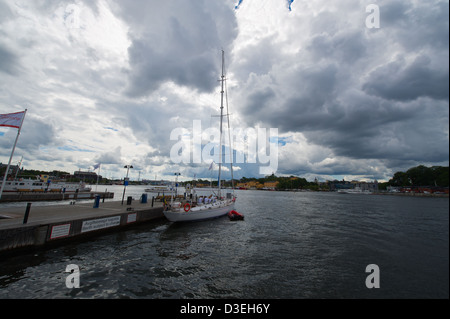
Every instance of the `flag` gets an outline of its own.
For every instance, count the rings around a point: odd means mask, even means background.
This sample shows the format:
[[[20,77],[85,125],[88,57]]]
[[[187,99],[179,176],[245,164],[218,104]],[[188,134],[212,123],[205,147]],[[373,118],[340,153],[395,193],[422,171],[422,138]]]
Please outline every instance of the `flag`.
[[[23,112],[12,113],[6,114],[0,114],[0,126],[3,126],[16,128],[20,128],[25,114],[24,110]]]
[[[6,169],[0,189],[0,200],[1,198],[8,174],[10,166],[19,137],[21,129],[27,110],[23,112],[12,113],[6,114],[0,114],[0,126],[4,126],[9,127],[18,128],[17,136],[15,140],[14,146],[13,146],[10,158]]]
[[[215,161],[211,162],[209,169],[210,170],[212,170],[214,167],[214,162]]]
[[[93,166],[93,170],[95,170],[99,168],[101,164],[102,163],[99,163]]]

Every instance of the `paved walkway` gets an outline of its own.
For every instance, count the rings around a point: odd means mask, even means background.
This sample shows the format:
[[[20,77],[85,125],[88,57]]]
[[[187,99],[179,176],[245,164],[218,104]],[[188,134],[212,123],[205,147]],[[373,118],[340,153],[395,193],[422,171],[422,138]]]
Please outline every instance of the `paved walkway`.
[[[101,201],[98,208],[93,208],[94,202],[89,202],[77,203],[74,205],[67,205],[31,206],[27,224],[23,225],[23,221],[26,208],[24,207],[16,208],[18,207],[0,208],[0,229],[17,228],[21,226],[41,225],[63,222],[69,220],[92,218],[100,217],[115,214],[125,213],[129,211],[137,211],[151,209],[151,200],[146,205],[134,200],[131,205],[126,205],[126,200],[122,206],[121,201],[111,201],[103,203]],[[153,207],[162,207],[162,202],[155,202]]]

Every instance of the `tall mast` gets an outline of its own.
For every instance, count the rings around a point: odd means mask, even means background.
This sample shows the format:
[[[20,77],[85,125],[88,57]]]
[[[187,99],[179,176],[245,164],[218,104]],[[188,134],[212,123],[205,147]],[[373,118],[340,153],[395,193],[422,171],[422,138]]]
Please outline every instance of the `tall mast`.
[[[231,136],[230,117],[229,109],[228,105],[227,86],[225,81],[225,94],[227,111],[228,129],[229,140],[230,160],[231,179],[232,183],[233,197],[234,195],[234,185],[233,166],[233,146]]]
[[[225,80],[224,69],[224,52],[222,49],[222,66],[221,85],[221,104],[220,111],[221,109],[220,120],[220,132],[219,153],[219,168],[218,181],[218,185],[219,199],[221,196],[221,176],[222,156],[222,135],[223,127],[222,123],[223,119],[224,99],[224,84]]]

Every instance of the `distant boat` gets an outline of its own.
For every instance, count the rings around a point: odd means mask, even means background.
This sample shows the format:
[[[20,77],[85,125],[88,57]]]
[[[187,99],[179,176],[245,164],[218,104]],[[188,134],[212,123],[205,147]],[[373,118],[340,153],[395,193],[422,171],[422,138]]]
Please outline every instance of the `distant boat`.
[[[41,180],[25,179],[16,179],[14,180],[5,182],[4,192],[78,192],[90,192],[92,189],[82,182],[78,183],[60,182],[45,182]]]
[[[145,192],[154,193],[163,193],[167,194],[174,193],[175,191],[175,189],[171,187],[164,185],[153,185],[155,186],[151,186],[145,189]]]
[[[342,189],[338,190],[338,193],[341,194],[372,194],[372,192],[368,190],[363,190],[359,187],[355,187],[354,189]]]
[[[236,198],[233,193],[227,193],[225,197],[221,194],[221,172],[222,166],[221,161],[219,161],[218,186],[217,193],[214,193],[209,196],[197,196],[195,190],[191,189],[190,185],[186,186],[186,200],[178,203],[173,202],[173,196],[171,203],[164,206],[164,215],[169,221],[176,222],[196,221],[215,218],[227,215],[230,211],[234,210],[234,206]],[[224,86],[225,82],[224,67],[224,53],[222,50],[222,68],[221,85],[220,130],[220,135],[222,136],[223,115],[224,103]],[[222,137],[219,144],[219,151],[222,150]],[[231,165],[231,174],[233,174],[232,163]],[[222,154],[220,151],[220,159]],[[229,124],[227,129],[230,129]],[[227,109],[227,116],[229,114]]]

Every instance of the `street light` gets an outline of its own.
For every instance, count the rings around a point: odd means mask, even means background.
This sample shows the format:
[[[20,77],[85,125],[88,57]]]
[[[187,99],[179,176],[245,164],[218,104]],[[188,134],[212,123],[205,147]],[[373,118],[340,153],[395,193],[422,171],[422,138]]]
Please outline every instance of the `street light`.
[[[125,165],[124,168],[127,168],[127,172],[126,177],[124,180],[124,188],[122,200],[122,206],[124,202],[125,193],[126,189],[127,184],[128,186],[128,182],[129,178],[128,180],[129,169],[134,167],[131,165]]]
[[[175,184],[176,190],[178,187],[178,176],[182,175],[180,174],[182,173],[176,173],[174,174],[176,177]]]
[[[178,180],[178,176],[182,175],[180,174],[182,173],[177,173],[179,172],[173,174],[176,176],[175,183],[175,197],[177,196]],[[173,193],[172,191],[171,206],[173,203]]]
[[[178,176],[182,175],[180,174],[182,173],[177,173],[179,172],[173,174],[176,176],[175,185],[176,191],[178,187]]]

